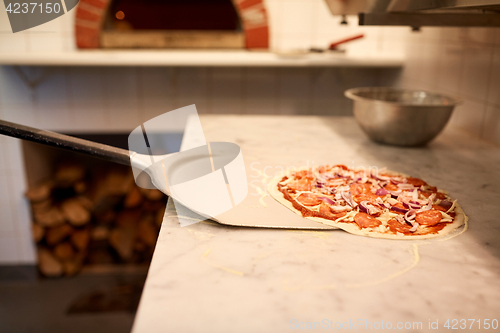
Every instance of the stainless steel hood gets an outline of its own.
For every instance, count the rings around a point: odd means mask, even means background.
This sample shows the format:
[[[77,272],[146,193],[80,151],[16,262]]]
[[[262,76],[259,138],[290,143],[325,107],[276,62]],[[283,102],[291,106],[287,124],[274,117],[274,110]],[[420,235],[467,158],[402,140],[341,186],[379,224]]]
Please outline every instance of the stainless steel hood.
[[[357,14],[359,17],[359,25],[378,25],[401,26],[410,26],[415,29],[425,26],[435,26],[500,27],[500,0],[346,0],[325,0],[333,15],[346,15]]]

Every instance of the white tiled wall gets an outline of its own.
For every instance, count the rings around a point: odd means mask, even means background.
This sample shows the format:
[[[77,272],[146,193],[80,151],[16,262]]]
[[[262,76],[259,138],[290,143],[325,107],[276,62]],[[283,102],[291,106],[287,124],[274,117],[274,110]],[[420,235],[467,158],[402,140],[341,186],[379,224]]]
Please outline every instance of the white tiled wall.
[[[456,109],[449,125],[460,127],[479,137],[500,145],[500,28],[434,28],[426,27],[419,33],[409,33],[407,37],[407,59],[406,66],[402,74],[402,86],[443,92],[457,97],[463,100],[463,104]]]
[[[379,85],[393,85],[399,82],[405,86],[437,90],[462,96],[466,101],[453,117],[453,123],[489,140],[500,143],[500,98],[496,91],[500,86],[500,34],[491,29],[423,29],[422,33],[411,33],[407,27],[357,27],[355,18],[349,18],[350,26],[340,26],[338,17],[331,16],[323,0],[266,0],[269,13],[272,50],[280,50],[327,46],[330,42],[362,32],[366,37],[349,45],[348,50],[354,52],[378,52],[401,53],[408,49],[408,63],[401,78],[399,72],[394,70],[351,68],[121,68],[81,67],[21,68],[32,83],[30,87],[13,67],[0,67],[0,118],[56,131],[130,131],[140,123],[169,110],[195,103],[200,113],[284,114],[348,115],[351,111],[349,101],[343,97],[343,91],[349,87]],[[0,264],[34,262],[35,258],[29,225],[30,219],[23,195],[25,184],[19,141],[0,136]],[[63,52],[74,50],[73,27],[73,12],[53,21],[25,32],[11,34],[2,2],[0,8],[0,52]]]

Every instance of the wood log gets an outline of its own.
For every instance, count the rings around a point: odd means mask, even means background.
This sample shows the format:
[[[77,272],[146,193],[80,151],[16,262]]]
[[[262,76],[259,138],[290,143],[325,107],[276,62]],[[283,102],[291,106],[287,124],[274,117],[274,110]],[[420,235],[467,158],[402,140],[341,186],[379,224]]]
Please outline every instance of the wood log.
[[[74,199],[79,202],[81,206],[90,211],[92,211],[94,207],[93,204],[93,203],[88,197],[83,195],[81,195],[74,197]]]
[[[116,219],[116,223],[115,223],[117,227],[130,228],[135,229],[137,226],[142,214],[143,213],[141,209],[131,209],[127,210],[124,210],[118,213],[118,215]]]
[[[45,234],[45,230],[44,228],[37,224],[32,224],[32,229],[33,237],[34,241],[38,243],[39,242],[43,239]]]
[[[78,230],[73,233],[72,232],[71,239],[70,239],[72,244],[80,251],[85,251],[87,248],[89,244],[90,238],[90,230],[86,229],[82,229],[84,230]]]
[[[62,203],[61,208],[63,214],[67,221],[74,226],[78,227],[86,224],[90,222],[91,216],[90,212],[82,206],[79,200],[72,199],[68,199]]]
[[[64,242],[59,244],[53,249],[54,256],[62,262],[63,262],[72,258],[75,256],[75,252],[73,248],[69,242]]]
[[[63,163],[59,165],[54,177],[58,185],[63,187],[67,187],[72,185],[81,180],[85,176],[86,170],[82,165],[78,164]]]
[[[161,227],[164,217],[166,208],[166,205],[163,205],[165,206],[161,209],[157,211],[155,218],[155,222],[158,227]]]
[[[134,228],[128,227],[119,227],[121,228],[116,228],[112,230],[109,238],[109,243],[122,259],[126,261],[131,259],[133,255],[133,250],[135,238],[135,232]]]
[[[128,193],[124,201],[124,207],[127,208],[134,208],[140,205],[143,201],[143,197],[138,187],[134,186]]]
[[[46,243],[50,246],[54,246],[66,239],[72,232],[73,228],[69,225],[65,223],[65,224],[55,227],[46,229],[45,238]]]
[[[62,263],[65,276],[73,276],[80,272],[83,266],[83,263],[82,258],[77,257],[66,261]]]
[[[148,200],[155,201],[162,199],[165,195],[160,191],[156,189],[145,189],[141,188],[140,190],[141,192]]]
[[[65,223],[65,218],[61,211],[57,207],[53,207],[46,211],[38,211],[34,212],[34,216],[35,222],[42,226],[47,227],[54,227],[59,226]]]
[[[95,227],[94,227],[91,232],[91,239],[94,241],[103,241],[108,239],[109,238],[110,232],[109,228],[106,226],[100,225]]]
[[[85,263],[91,265],[99,265],[114,264],[115,260],[111,254],[110,251],[104,248],[98,248],[94,249],[91,249],[87,255],[85,259]]]
[[[141,208],[146,211],[153,212],[155,212],[162,209],[166,204],[163,200],[160,200],[156,201],[146,201],[142,204]]]
[[[117,217],[117,213],[113,210],[106,210],[108,211],[95,212],[94,214],[96,221],[100,224],[109,224],[113,223],[116,219]]]
[[[141,241],[139,240],[135,242],[134,246],[134,250],[137,252],[143,252],[147,250],[148,248],[148,246]]]
[[[46,181],[36,186],[34,186],[29,188],[25,195],[31,202],[37,202],[49,199],[50,197],[53,186],[53,183],[49,181]]]
[[[143,242],[150,247],[154,247],[156,243],[158,236],[158,230],[154,224],[152,215],[148,215],[140,221],[138,226],[137,233],[137,237]]]
[[[75,193],[80,194],[84,193],[87,190],[87,186],[85,182],[83,181],[77,181],[73,186],[73,190],[74,188]]]
[[[40,271],[44,276],[51,277],[60,277],[63,273],[63,266],[48,250],[43,248],[38,248],[38,267]]]
[[[96,177],[94,184],[95,184],[93,191],[93,199],[94,203],[98,204],[101,199],[108,196],[124,196],[131,190],[134,185],[134,180],[133,176],[130,171],[126,171],[117,169],[113,169],[109,171]]]
[[[45,212],[52,208],[53,204],[51,198],[40,201],[31,203],[32,210],[34,213]]]

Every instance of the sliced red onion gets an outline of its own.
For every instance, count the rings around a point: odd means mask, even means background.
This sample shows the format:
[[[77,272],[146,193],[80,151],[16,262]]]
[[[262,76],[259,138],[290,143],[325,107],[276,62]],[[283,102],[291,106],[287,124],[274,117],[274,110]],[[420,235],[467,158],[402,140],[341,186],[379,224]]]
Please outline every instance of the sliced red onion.
[[[360,211],[364,212],[368,214],[373,215],[378,213],[382,210],[374,206],[368,201],[361,201],[359,205]]]
[[[346,192],[350,190],[350,187],[348,186],[340,186],[336,189],[340,192]]]
[[[391,206],[391,208],[390,209],[397,212],[404,213],[406,214],[408,211],[409,210],[405,209],[399,207]]]
[[[331,205],[335,205],[336,203],[332,200],[330,198],[324,197],[316,197],[319,199],[326,202]]]
[[[413,233],[414,232],[416,231],[419,225],[418,223],[414,222],[412,228],[408,230]]]
[[[453,203],[447,200],[442,200],[440,204],[442,206],[445,208],[449,209],[453,204]]]
[[[395,217],[395,218],[398,222],[402,224],[406,224],[406,223],[403,216],[398,215],[398,216]]]
[[[390,179],[391,177],[379,175],[379,170],[371,170],[370,173],[370,177],[377,179],[381,181],[390,181]]]
[[[392,178],[388,176],[384,176],[376,175],[376,179],[380,180],[381,181],[390,181],[391,179]]]
[[[324,176],[322,177],[328,180],[329,179],[335,178],[335,175],[331,173],[325,173],[321,176]]]
[[[427,211],[431,209],[432,209],[433,203],[433,201],[431,200],[429,200],[428,204],[422,207],[417,211],[420,212]]]
[[[366,204],[369,202],[367,201],[362,201],[361,203],[360,201],[359,207],[360,211],[365,212],[363,213],[368,213],[369,215],[369,210]]]
[[[407,183],[407,179],[403,177],[392,177],[391,180],[392,183],[396,185],[404,183]]]
[[[404,218],[407,222],[413,223],[412,221],[415,219],[416,215],[416,211],[412,209],[410,209],[405,213]]]
[[[388,191],[391,195],[392,197],[396,199],[402,192],[403,191]]]
[[[351,210],[350,206],[344,206],[338,205],[336,206],[331,206],[330,208],[333,212],[338,213],[346,211]]]
[[[346,191],[341,193],[343,199],[352,207],[356,207],[356,203],[352,200],[352,194],[350,192]]]
[[[407,184],[401,183],[397,185],[399,189],[404,190],[414,190],[415,187],[411,184]]]
[[[333,179],[335,180],[330,180],[329,183],[330,186],[336,186],[343,185],[345,181],[344,179]]]
[[[412,193],[412,198],[413,200],[417,200],[419,195],[417,190],[415,188]]]
[[[406,208],[411,209],[417,209],[421,208],[421,205],[412,201],[408,202],[403,202],[403,204]]]
[[[434,193],[430,195],[428,199],[428,200],[432,206],[433,203],[435,198],[436,198],[436,194]]]
[[[383,196],[391,193],[387,190],[382,188],[378,189],[377,189],[375,193],[376,195]]]

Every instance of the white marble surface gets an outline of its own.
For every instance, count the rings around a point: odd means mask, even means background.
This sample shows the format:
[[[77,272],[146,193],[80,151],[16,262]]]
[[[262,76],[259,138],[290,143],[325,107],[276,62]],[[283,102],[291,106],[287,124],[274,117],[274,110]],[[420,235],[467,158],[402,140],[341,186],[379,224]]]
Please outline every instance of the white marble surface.
[[[426,148],[401,148],[378,145],[369,141],[351,118],[254,116],[204,116],[200,118],[208,141],[234,141],[241,146],[250,182],[256,180],[249,195],[256,195],[255,187],[265,188],[255,168],[271,174],[280,166],[329,163],[386,167],[419,177],[450,192],[452,197],[457,198],[470,218],[468,230],[458,236],[425,241],[400,241],[375,239],[351,235],[339,230],[325,231],[300,231],[230,227],[207,221],[181,228],[178,223],[173,208],[168,206],[132,332],[278,332],[297,331],[298,325],[317,322],[325,326],[359,321],[356,331],[373,331],[377,326],[410,322],[422,322],[422,328],[405,331],[450,331],[443,326],[447,319],[500,319],[500,163],[500,148],[449,128]],[[439,330],[429,330],[429,321],[438,321]],[[478,323],[470,330],[468,321],[466,331],[476,332]],[[372,328],[360,324],[372,322]],[[274,200],[268,196],[261,201]],[[261,204],[254,209],[265,209]]]

